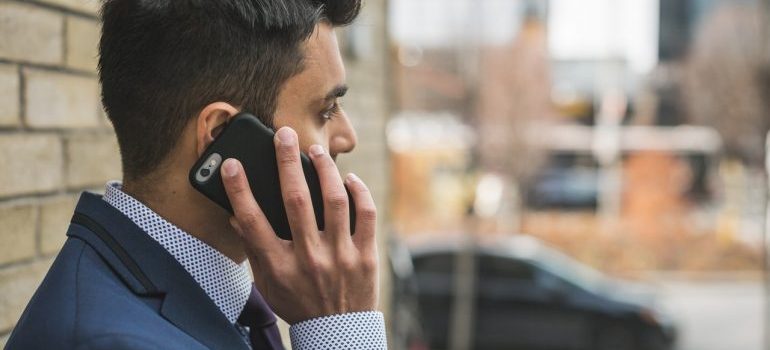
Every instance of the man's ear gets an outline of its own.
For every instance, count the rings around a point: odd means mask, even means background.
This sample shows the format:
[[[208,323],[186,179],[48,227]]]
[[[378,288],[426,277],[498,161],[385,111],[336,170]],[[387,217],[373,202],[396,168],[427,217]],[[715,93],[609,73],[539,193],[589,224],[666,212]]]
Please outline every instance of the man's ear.
[[[222,102],[214,102],[203,108],[197,118],[196,139],[196,145],[197,155],[200,157],[208,146],[210,145],[229,120],[238,113],[238,109],[228,103]]]

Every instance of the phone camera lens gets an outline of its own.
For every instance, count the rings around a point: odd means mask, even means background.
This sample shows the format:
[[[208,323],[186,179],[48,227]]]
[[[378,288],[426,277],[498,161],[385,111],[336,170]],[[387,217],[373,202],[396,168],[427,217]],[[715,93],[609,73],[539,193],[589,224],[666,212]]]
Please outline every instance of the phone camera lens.
[[[209,169],[205,168],[200,171],[201,176],[206,177],[208,177],[210,174],[211,173]]]

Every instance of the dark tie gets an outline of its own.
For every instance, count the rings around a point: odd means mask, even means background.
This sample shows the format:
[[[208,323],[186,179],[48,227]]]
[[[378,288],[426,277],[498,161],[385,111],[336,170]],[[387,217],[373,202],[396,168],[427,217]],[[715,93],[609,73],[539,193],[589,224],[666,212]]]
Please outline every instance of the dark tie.
[[[252,290],[244,309],[238,319],[240,325],[250,327],[249,337],[253,350],[262,349],[284,349],[276,322],[276,318],[274,314],[254,285],[252,283]]]

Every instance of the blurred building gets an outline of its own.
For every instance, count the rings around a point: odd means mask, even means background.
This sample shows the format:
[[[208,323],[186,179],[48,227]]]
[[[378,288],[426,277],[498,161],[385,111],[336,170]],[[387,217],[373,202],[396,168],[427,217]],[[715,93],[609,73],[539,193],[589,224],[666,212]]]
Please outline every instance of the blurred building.
[[[395,183],[395,198],[404,198],[403,203],[414,197],[429,197],[431,174],[447,174],[448,168],[454,177],[465,183],[465,193],[473,193],[475,170],[490,171],[505,174],[512,187],[532,174],[538,160],[525,141],[525,134],[531,122],[544,120],[551,116],[549,97],[550,91],[545,23],[547,10],[547,1],[456,1],[446,2],[429,0],[420,2],[394,1],[394,16],[404,16],[393,25],[399,25],[394,34],[397,54],[394,58],[394,112],[421,115],[434,121],[443,117],[446,124],[451,125],[458,121],[477,132],[470,144],[463,143],[464,135],[456,135],[454,145],[463,145],[462,156],[463,164],[441,157],[412,164],[411,169],[423,169],[423,174],[402,181],[424,181],[420,184]],[[423,216],[427,220],[436,218],[418,210],[403,210],[404,215]],[[412,21],[426,12],[433,14],[421,22]],[[516,215],[518,203],[510,208],[509,216]],[[467,208],[471,206],[472,196],[464,196]],[[425,35],[425,27],[433,27],[433,35]],[[414,187],[423,188],[421,192],[401,190]],[[445,142],[452,142],[451,137],[447,137]],[[397,174],[394,180],[404,177]]]
[[[768,123],[761,115],[761,89],[756,78],[760,70],[757,1],[711,1],[705,0],[635,1],[645,21],[646,35],[627,28],[629,2],[615,3],[593,0],[579,5],[560,18],[560,8],[554,6],[551,21],[561,20],[552,29],[575,21],[566,17],[592,17],[605,25],[592,35],[597,42],[591,55],[569,46],[559,50],[559,33],[552,33],[553,101],[562,117],[560,125],[544,129],[545,137],[538,137],[551,156],[527,196],[533,212],[532,221],[525,220],[525,229],[567,243],[568,237],[590,237],[607,245],[623,244],[616,240],[600,238],[607,234],[620,236],[651,252],[645,257],[629,253],[623,257],[574,251],[588,260],[620,261],[636,269],[682,269],[737,265],[733,261],[743,261],[742,268],[757,269],[757,245],[761,231],[763,199],[752,195],[743,184],[758,184],[756,171],[725,168],[725,159],[759,159]],[[684,246],[702,244],[704,249],[725,250],[724,258],[695,262]],[[581,217],[582,225],[549,225],[541,218],[557,219],[566,221]],[[638,39],[649,42],[636,48],[624,45]],[[719,182],[738,185],[721,187]],[[555,0],[552,4],[567,2]]]
[[[448,171],[474,187],[473,177],[485,172],[504,173],[517,193],[511,197],[511,212],[500,213],[501,217],[522,215],[522,225],[508,229],[536,234],[553,241],[602,236],[614,237],[605,246],[609,249],[621,240],[644,240],[651,251],[662,251],[657,244],[676,236],[688,237],[668,254],[675,257],[693,236],[734,237],[723,242],[756,241],[759,226],[733,223],[757,222],[757,211],[722,218],[721,199],[730,197],[735,204],[750,194],[727,194],[719,184],[725,174],[742,174],[751,178],[728,180],[736,184],[758,183],[751,172],[721,172],[723,155],[742,154],[756,160],[767,127],[760,114],[756,63],[756,18],[745,16],[755,10],[757,1],[677,0],[616,1],[612,0],[489,1],[401,1],[394,1],[394,37],[397,52],[394,58],[394,111],[435,118],[445,115],[447,124],[460,120],[475,131],[474,142],[469,145],[466,170],[447,157],[417,158],[398,167],[421,172],[410,177],[394,176],[394,203],[408,203],[410,198],[431,198],[431,183],[447,177]],[[629,257],[626,267],[637,269],[672,268],[688,264],[671,258]],[[399,222],[405,214],[446,223],[417,206],[409,211],[399,207],[395,219]],[[600,262],[614,259],[600,252],[583,253],[568,249],[588,260]],[[752,204],[731,212],[763,207],[754,199]],[[732,101],[723,108],[714,104],[727,98]],[[570,225],[575,219],[585,224]],[[724,235],[716,232],[742,232]]]

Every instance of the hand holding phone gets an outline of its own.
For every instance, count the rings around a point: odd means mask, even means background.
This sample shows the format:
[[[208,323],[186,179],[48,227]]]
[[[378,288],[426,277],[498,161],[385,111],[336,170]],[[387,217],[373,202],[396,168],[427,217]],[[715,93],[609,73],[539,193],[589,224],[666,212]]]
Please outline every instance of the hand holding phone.
[[[254,275],[256,286],[277,315],[291,324],[322,316],[376,310],[378,299],[378,258],[375,233],[376,221],[376,209],[371,195],[365,184],[354,175],[350,175],[343,181],[332,158],[320,147],[311,147],[310,156],[317,172],[324,205],[325,230],[319,231],[315,221],[310,186],[303,170],[296,133],[288,127],[278,131],[275,143],[281,191],[294,240],[290,243],[275,236],[271,224],[252,194],[253,189],[240,162],[229,158],[222,166],[222,179],[235,216],[230,220],[233,227],[244,239]],[[356,204],[355,234],[351,236],[350,215],[346,187]]]

